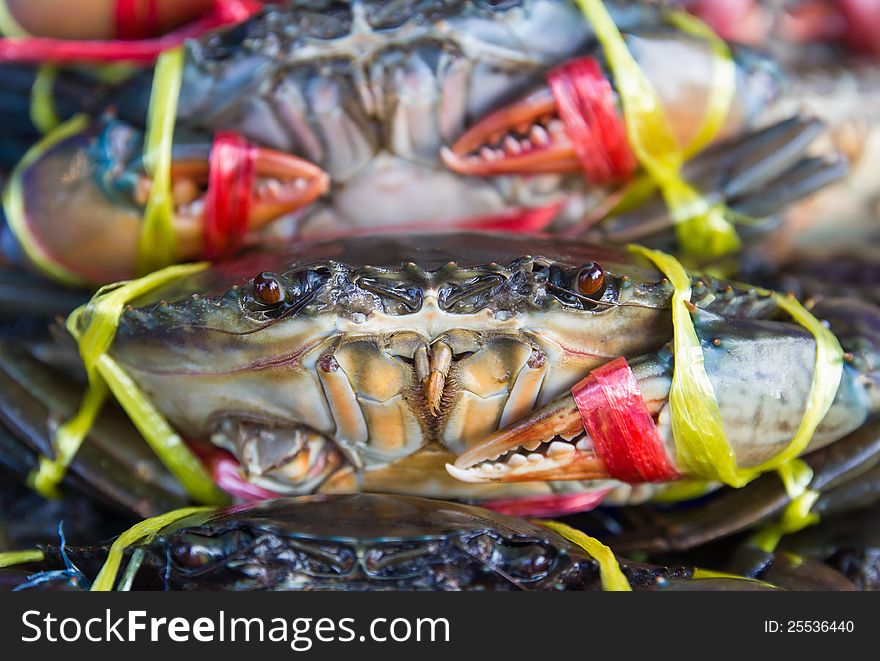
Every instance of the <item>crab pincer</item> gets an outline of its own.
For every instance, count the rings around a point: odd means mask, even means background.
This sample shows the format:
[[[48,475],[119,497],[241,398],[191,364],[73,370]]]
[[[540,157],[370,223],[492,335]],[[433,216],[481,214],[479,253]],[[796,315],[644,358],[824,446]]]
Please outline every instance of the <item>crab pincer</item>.
[[[77,122],[56,139],[35,147],[17,168],[7,192],[5,208],[12,229],[28,258],[42,267],[46,262],[66,274],[74,284],[99,283],[130,278],[134,276],[146,209],[155,179],[143,159],[143,134],[124,123],[107,117],[92,123]],[[173,239],[177,260],[184,261],[216,256],[247,240],[247,236],[281,216],[305,209],[328,189],[328,176],[319,168],[296,156],[257,146],[225,133],[218,135],[213,145],[206,141],[181,139],[174,144],[170,171]],[[58,224],[59,213],[68,221]]]

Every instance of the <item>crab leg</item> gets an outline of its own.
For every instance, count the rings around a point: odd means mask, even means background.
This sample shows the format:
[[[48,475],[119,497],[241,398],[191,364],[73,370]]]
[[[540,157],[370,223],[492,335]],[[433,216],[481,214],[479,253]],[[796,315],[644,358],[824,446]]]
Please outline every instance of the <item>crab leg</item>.
[[[654,553],[682,551],[749,529],[779,514],[790,501],[782,483],[775,474],[766,474],[743,489],[722,491],[713,497],[710,507],[692,509],[651,512],[648,523],[639,530],[625,532],[612,539],[611,543],[619,552],[630,553],[637,550]],[[866,472],[869,476],[877,471],[876,467],[880,457],[880,423],[874,422],[863,427],[837,443],[806,456],[805,460],[815,471],[809,488],[823,493],[812,509],[823,516],[831,513],[830,503],[841,498],[834,487]]]
[[[707,199],[724,202],[735,215],[751,219],[765,219],[777,213],[789,203],[842,178],[848,170],[848,163],[842,157],[820,158],[810,156],[808,149],[826,128],[819,120],[792,117],[714,146],[687,162],[682,171],[685,179],[694,185]],[[598,218],[590,216],[572,229],[572,233],[586,230],[584,236],[590,240],[617,243],[655,241],[674,225],[661,194],[655,194],[634,209],[615,214],[596,225]]]

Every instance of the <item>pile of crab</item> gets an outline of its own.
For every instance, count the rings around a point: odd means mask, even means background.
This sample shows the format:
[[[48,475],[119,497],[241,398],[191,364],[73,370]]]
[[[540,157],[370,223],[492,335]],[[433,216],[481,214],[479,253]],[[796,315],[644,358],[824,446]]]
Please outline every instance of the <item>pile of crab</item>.
[[[880,348],[879,186],[880,94],[871,44],[852,37],[856,19],[819,44],[813,11],[849,13],[859,3],[811,3],[811,10],[748,2],[736,32],[717,3],[529,0],[247,2],[242,0],[154,2],[143,16],[133,2],[89,1],[83,27],[60,26],[34,2],[0,5],[0,105],[9,110],[0,151],[4,188],[0,248],[0,589],[471,590],[874,589],[880,587]],[[774,54],[721,38],[758,42],[776,29],[798,38],[774,41]]]

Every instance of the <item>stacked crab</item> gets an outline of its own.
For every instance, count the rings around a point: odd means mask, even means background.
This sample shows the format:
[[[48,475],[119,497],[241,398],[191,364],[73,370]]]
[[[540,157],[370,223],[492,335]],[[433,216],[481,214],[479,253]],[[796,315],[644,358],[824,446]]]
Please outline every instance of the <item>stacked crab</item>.
[[[0,86],[9,115],[1,157],[6,168],[0,322],[0,466],[6,467],[4,538],[21,551],[0,553],[0,583],[11,588],[174,589],[871,589],[879,586],[880,304],[872,244],[879,232],[872,162],[880,153],[874,68],[828,48],[812,70],[720,38],[706,23],[665,3],[586,0],[279,2],[92,2],[82,26],[61,28],[33,2],[0,4]],[[82,508],[95,513],[76,529],[56,526]],[[146,518],[110,544],[94,543],[132,524]],[[692,9],[712,23],[711,2]]]

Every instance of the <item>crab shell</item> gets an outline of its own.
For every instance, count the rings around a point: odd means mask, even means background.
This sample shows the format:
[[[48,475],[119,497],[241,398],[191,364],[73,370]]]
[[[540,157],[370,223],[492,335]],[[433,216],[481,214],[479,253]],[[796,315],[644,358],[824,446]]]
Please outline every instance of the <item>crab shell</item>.
[[[273,500],[186,519],[163,530],[144,550],[153,555],[156,572],[145,568],[142,581],[157,580],[171,561],[168,586],[173,590],[208,584],[212,589],[335,590],[443,590],[566,589],[570,590],[599,589],[597,565],[582,549],[537,524],[460,504],[389,495],[357,494],[353,495],[322,495]],[[687,579],[687,570],[678,572]]]
[[[461,504],[381,494],[319,495],[263,501],[255,504],[193,514],[163,528],[148,540],[126,548],[126,555],[140,554],[132,584],[134,590],[328,590],[332,591],[417,590],[487,591],[492,590],[603,590],[605,570],[580,545],[536,523]],[[108,550],[105,544],[83,547],[46,545],[43,582],[26,581],[26,576],[8,571],[0,572],[0,580],[31,589],[74,589],[101,568]],[[617,564],[633,590],[678,589],[722,589],[727,584],[698,578],[689,566],[656,566],[619,559]],[[735,579],[735,586],[748,590],[755,582]],[[48,569],[67,566],[67,572]]]

